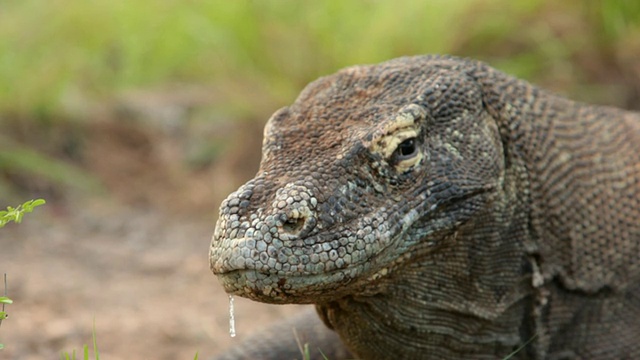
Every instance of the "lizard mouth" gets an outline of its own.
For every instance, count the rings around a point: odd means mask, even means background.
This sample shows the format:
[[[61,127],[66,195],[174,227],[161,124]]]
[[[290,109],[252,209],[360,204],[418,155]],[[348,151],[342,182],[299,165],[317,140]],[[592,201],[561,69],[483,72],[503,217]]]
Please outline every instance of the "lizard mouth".
[[[321,274],[297,274],[281,275],[250,269],[238,269],[215,273],[227,293],[266,303],[279,304],[291,303],[304,304],[316,303],[325,298],[332,298],[340,297],[341,288],[350,278],[356,274],[357,270],[339,270]]]
[[[304,304],[332,300],[344,296],[350,287],[345,285],[370,272],[376,262],[367,260],[373,255],[362,250],[361,256],[348,255],[331,250],[319,253],[312,253],[313,246],[302,247],[295,249],[283,246],[276,249],[271,243],[264,249],[255,238],[247,237],[218,239],[214,237],[210,251],[210,266],[227,293],[240,296],[261,302],[277,304],[292,303]],[[347,258],[351,262],[346,262],[341,256]],[[300,252],[306,252],[301,255],[292,255]]]

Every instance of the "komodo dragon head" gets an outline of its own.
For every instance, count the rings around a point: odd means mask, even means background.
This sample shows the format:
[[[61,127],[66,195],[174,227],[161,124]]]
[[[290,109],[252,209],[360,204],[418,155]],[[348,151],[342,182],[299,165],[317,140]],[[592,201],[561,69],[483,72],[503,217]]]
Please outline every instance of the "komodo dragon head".
[[[352,67],[310,83],[292,105],[278,110],[265,126],[260,168],[256,176],[223,201],[210,250],[210,265],[228,293],[270,303],[315,303],[334,300],[355,293],[375,292],[375,281],[436,250],[492,199],[492,195],[501,184],[505,164],[498,126],[484,108],[480,84],[459,68],[464,62],[441,57],[400,58],[380,65]]]

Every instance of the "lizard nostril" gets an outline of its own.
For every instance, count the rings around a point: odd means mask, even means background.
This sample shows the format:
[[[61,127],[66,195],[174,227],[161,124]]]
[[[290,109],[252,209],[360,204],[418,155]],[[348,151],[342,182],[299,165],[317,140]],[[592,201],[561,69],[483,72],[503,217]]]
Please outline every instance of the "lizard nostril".
[[[282,224],[280,228],[281,235],[285,235],[287,239],[307,237],[315,227],[317,222],[314,216],[310,216],[306,216],[290,217],[283,216],[284,218]]]
[[[316,224],[315,211],[317,200],[311,193],[308,185],[301,185],[294,183],[289,183],[277,190],[272,205],[274,213],[273,215],[274,219],[278,225],[278,230],[281,240],[299,238],[307,236],[314,228]]]

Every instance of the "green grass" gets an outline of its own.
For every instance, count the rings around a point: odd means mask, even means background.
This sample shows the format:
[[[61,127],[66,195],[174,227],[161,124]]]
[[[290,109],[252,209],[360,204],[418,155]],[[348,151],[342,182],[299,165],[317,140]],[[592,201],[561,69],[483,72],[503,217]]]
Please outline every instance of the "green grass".
[[[96,333],[95,326],[95,319],[94,321],[92,332],[93,356],[89,356],[89,347],[86,345],[83,346],[83,350],[82,359],[87,360],[93,359],[98,360],[100,359],[99,352],[97,345]],[[77,360],[76,351],[73,349],[71,353],[66,352],[62,352],[60,356],[60,360]]]
[[[82,357],[80,358],[76,355],[76,350],[72,350],[71,353],[67,352],[61,352],[60,357],[61,360],[89,360],[93,359],[96,360],[100,360],[99,349],[98,351],[95,325],[95,321],[94,322],[92,332],[93,356],[90,355],[89,348],[87,344],[83,345]],[[199,356],[198,351],[194,356],[194,360],[198,360]]]
[[[55,184],[64,185],[72,185],[78,188],[90,191],[97,192],[101,190],[101,186],[98,181],[78,167],[52,156],[23,145],[7,140],[4,144],[0,144],[0,170],[5,169],[12,169],[22,171],[29,174],[34,177],[45,179]],[[0,135],[0,140],[4,140]]]
[[[127,88],[152,86],[169,82],[193,82],[209,84],[246,78],[267,88],[269,92],[289,100],[303,84],[320,75],[350,64],[379,61],[405,53],[445,52],[456,34],[448,28],[467,6],[465,0],[421,2],[325,1],[321,4],[291,0],[264,2],[247,1],[219,2],[198,2],[141,0],[134,2],[102,0],[58,0],[50,1],[24,0],[4,3],[0,15],[0,113],[22,114],[30,118],[50,117],[54,114],[64,116],[70,101],[76,97],[99,100]]]
[[[499,58],[498,64],[520,76],[533,76],[560,62],[566,62],[586,44],[613,48],[620,42],[631,42],[639,35],[640,3],[632,0],[596,1],[585,2],[570,0],[561,4],[544,0],[509,1],[505,0],[363,1],[326,0],[320,3],[291,0],[271,1],[212,1],[142,0],[133,2],[120,0],[49,0],[0,1],[0,114],[13,114],[30,120],[73,117],[75,102],[102,101],[125,89],[175,83],[225,84],[244,80],[260,87],[280,101],[290,101],[304,84],[318,76],[352,64],[377,62],[404,54],[451,52],[485,58]],[[548,25],[554,21],[567,24],[554,27]],[[235,98],[240,103],[248,99]]]

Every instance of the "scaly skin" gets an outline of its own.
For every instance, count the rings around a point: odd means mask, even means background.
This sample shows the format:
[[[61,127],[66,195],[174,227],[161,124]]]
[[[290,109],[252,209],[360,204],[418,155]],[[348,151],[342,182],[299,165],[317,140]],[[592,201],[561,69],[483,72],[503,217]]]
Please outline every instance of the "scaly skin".
[[[210,250],[211,268],[229,293],[268,303],[314,303],[325,325],[336,331],[353,356],[365,359],[499,359],[531,340],[515,357],[526,359],[640,359],[640,115],[631,112],[576,103],[545,92],[475,61],[428,56],[396,59],[379,65],[351,67],[309,84],[292,106],[276,111],[265,128],[262,163],[256,177],[224,200]],[[277,351],[264,353],[277,359]]]

